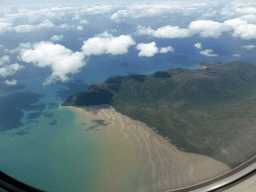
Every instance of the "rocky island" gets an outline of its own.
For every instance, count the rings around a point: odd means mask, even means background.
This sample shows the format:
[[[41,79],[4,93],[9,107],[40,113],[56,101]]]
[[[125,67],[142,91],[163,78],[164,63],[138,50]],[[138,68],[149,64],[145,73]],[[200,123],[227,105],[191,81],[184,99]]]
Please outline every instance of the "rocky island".
[[[222,162],[233,168],[255,155],[256,141],[255,137],[256,131],[256,66],[250,63],[239,61],[224,63],[201,63],[202,69],[184,69],[180,68],[161,71],[148,75],[132,75],[125,77],[117,77],[109,78],[104,82],[91,85],[85,92],[81,92],[66,99],[61,106],[90,106],[106,104],[110,105],[118,112],[131,118],[145,123],[166,139],[183,151],[205,155]]]

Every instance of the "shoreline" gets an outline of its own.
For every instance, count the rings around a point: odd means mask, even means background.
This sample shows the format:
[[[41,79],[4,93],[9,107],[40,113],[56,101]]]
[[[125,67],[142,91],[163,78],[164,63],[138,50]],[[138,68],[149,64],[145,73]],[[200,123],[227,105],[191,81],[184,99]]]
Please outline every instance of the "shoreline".
[[[130,118],[118,112],[110,105],[99,105],[97,106],[88,106],[84,107],[76,106],[61,106],[75,111],[81,120],[84,120],[93,127],[97,127],[98,131],[88,131],[97,134],[101,134],[102,140],[101,142],[106,142],[111,148],[115,157],[111,157],[113,162],[107,162],[108,166],[114,166],[110,168],[116,171],[107,173],[111,174],[113,173],[123,175],[122,178],[131,178],[130,186],[132,191],[145,191],[168,190],[190,186],[207,180],[220,175],[232,169],[227,165],[219,161],[213,159],[209,157],[197,154],[181,151],[166,138],[157,133],[154,129],[139,121]],[[107,191],[111,191],[110,185],[102,180],[102,184],[103,188],[98,191]],[[117,168],[114,168],[115,158],[125,162],[119,163]],[[128,170],[135,165],[139,165],[132,171],[124,174],[124,170]],[[116,191],[123,189],[123,184],[116,184],[117,186]],[[103,178],[111,178],[112,176],[103,174]],[[106,138],[110,138],[107,142]],[[124,181],[118,180],[122,183]]]

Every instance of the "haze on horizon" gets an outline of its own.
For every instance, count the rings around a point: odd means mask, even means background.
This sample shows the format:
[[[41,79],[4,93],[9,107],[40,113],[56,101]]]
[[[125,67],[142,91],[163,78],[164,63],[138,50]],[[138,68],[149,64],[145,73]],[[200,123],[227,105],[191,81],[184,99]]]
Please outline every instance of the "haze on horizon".
[[[121,1],[107,2],[88,3],[80,1],[75,2],[65,1],[60,4],[56,1],[49,3],[45,0],[43,5],[32,4],[38,1],[23,1],[21,6],[18,1],[1,1],[2,5],[9,3],[12,6],[2,6],[0,22],[0,48],[3,50],[0,55],[0,82],[8,86],[17,85],[19,82],[15,76],[29,70],[47,70],[47,76],[41,85],[47,85],[59,82],[68,82],[71,76],[78,75],[82,72],[86,73],[86,66],[96,61],[102,57],[107,57],[110,63],[112,58],[121,62],[130,62],[128,71],[117,70],[103,76],[103,80],[110,76],[120,75],[137,72],[146,73],[178,66],[187,67],[197,66],[201,62],[207,62],[241,60],[253,62],[255,57],[256,23],[256,3],[252,1],[219,1],[215,2],[195,1],[165,1],[139,2],[131,1],[127,2]],[[149,58],[153,59],[151,70],[145,66]],[[134,66],[139,60],[140,66]],[[143,69],[138,71],[138,67]]]

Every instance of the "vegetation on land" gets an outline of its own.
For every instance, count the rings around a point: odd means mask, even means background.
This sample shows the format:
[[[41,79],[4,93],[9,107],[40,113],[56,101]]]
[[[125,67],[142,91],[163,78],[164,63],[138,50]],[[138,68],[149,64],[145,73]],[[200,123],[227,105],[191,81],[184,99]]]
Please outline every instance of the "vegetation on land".
[[[202,69],[171,69],[157,72],[148,76],[142,75],[133,75],[125,77],[115,77],[107,79],[105,82],[91,85],[88,90],[69,97],[62,105],[65,106],[82,106],[106,104],[110,104],[117,111],[132,118],[145,123],[156,130],[157,133],[168,139],[180,149],[186,151],[206,155],[227,164],[231,167],[235,167],[255,155],[256,141],[255,137],[256,131],[256,66],[250,63],[238,61],[224,63],[201,63]]]

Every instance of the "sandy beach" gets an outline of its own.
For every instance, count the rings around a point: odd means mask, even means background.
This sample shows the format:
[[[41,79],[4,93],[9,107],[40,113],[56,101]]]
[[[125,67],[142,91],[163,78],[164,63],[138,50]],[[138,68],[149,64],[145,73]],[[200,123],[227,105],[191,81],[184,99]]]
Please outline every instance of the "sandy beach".
[[[156,133],[144,123],[132,119],[115,111],[115,109],[108,105],[101,106],[79,107],[67,107],[76,112],[78,122],[86,122],[87,132],[105,144],[107,151],[104,168],[98,176],[98,186],[94,191],[165,191],[193,185],[220,175],[230,170],[230,167],[221,162],[215,160],[206,156],[184,152],[179,150],[167,140]]]

